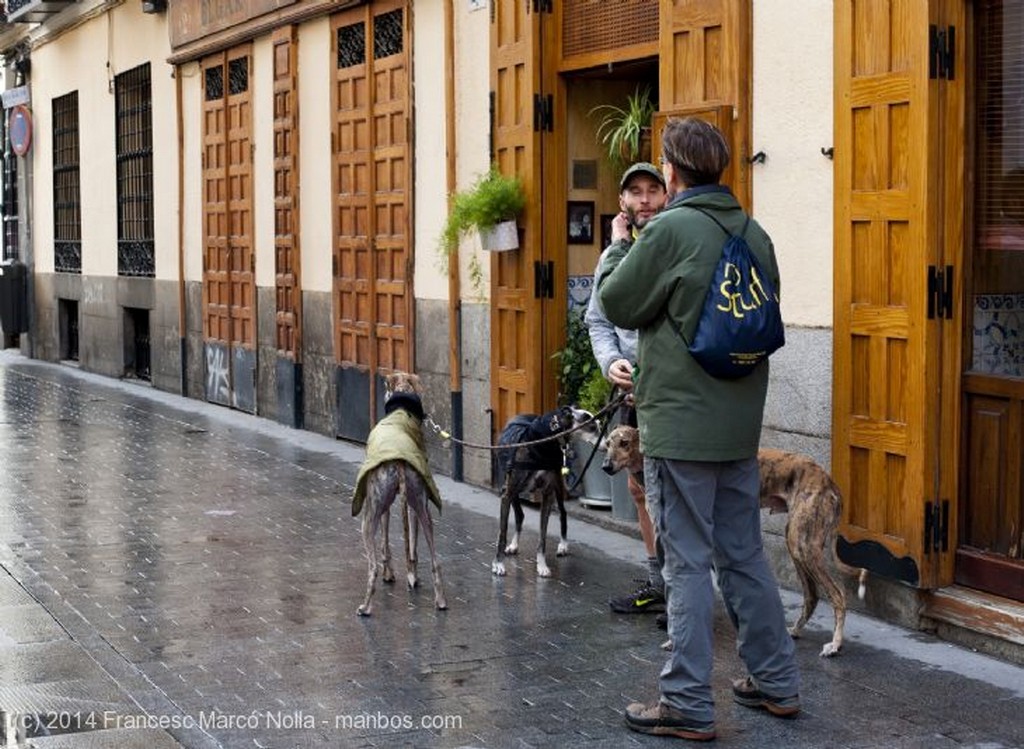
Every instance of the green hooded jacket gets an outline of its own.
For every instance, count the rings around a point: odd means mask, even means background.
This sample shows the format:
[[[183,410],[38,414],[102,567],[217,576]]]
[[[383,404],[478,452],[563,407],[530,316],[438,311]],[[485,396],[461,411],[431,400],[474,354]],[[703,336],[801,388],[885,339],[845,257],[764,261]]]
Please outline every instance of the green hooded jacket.
[[[367,479],[371,470],[388,461],[401,460],[412,466],[423,479],[431,499],[440,513],[441,507],[441,496],[430,471],[423,440],[421,420],[402,409],[396,409],[376,424],[370,433],[366,448],[366,456],[358,474],[352,504],[352,516],[358,516],[365,500]]]
[[[614,242],[606,253],[599,275],[598,297],[609,320],[617,326],[639,330],[638,367],[634,374],[641,447],[646,457],[681,460],[721,462],[755,457],[759,444],[769,372],[767,359],[745,377],[731,380],[712,378],[692,357],[666,317],[671,316],[688,340],[692,340],[712,276],[727,236],[710,218],[686,206],[697,206],[712,213],[732,234],[742,231],[746,215],[727,187],[705,186],[680,193],[646,225],[631,248]],[[779,272],[771,239],[752,218],[744,237],[780,293]]]

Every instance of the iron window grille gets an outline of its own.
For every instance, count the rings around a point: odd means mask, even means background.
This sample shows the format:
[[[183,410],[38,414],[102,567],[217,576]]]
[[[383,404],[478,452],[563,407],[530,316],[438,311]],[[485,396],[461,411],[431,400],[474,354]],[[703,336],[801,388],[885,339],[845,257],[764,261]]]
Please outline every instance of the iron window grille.
[[[52,99],[53,121],[53,184],[55,268],[56,272],[81,273],[82,264],[81,229],[79,123],[78,91]]]
[[[153,277],[155,273],[154,236],[152,108],[150,63],[147,63],[115,76],[117,193],[118,215],[118,272],[119,276]]]
[[[17,177],[18,157],[13,151],[8,134],[8,118],[4,115],[0,120],[0,137],[3,143],[2,164],[2,187],[0,187],[0,219],[2,223],[2,254],[3,260],[17,260],[19,255],[18,248],[19,212]]]

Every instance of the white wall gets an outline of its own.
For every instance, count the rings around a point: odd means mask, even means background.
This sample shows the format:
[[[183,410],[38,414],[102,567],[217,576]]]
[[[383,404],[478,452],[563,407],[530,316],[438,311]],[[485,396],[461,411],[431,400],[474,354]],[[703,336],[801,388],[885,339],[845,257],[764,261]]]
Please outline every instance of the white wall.
[[[820,149],[833,146],[833,21],[832,0],[804,0],[800,3],[757,0],[753,9],[753,152],[765,151],[767,163],[752,165],[754,214],[773,239],[781,268],[783,317],[788,326],[832,327],[833,249],[833,162],[821,154]]]
[[[482,3],[479,10],[469,10],[469,3],[455,1],[456,62],[455,69],[456,85],[457,159],[456,170],[457,190],[465,190],[489,169],[490,26],[488,3]],[[490,255],[480,249],[478,237],[473,233],[460,244],[461,297],[475,303],[489,297],[490,285]],[[475,257],[483,274],[482,282],[478,289],[469,281],[469,264]]]
[[[411,152],[415,160],[414,195],[410,196],[414,202],[413,245],[415,249],[414,292],[417,299],[448,299],[447,274],[439,260],[438,240],[447,212],[446,190],[447,162],[445,139],[446,130],[445,67],[445,35],[443,2],[415,4],[413,8],[413,73],[415,121],[415,134]]]
[[[33,201],[34,254],[37,271],[53,271],[52,99],[77,90],[79,99],[80,167],[82,230],[82,275],[117,276],[117,211],[114,77],[147,62],[151,64],[156,272],[158,278],[177,278],[177,211],[163,208],[177,205],[177,123],[172,68],[164,62],[170,53],[165,16],[141,13],[141,3],[126,3],[60,35],[54,41],[41,37],[32,51],[31,89],[33,120],[34,188]]]
[[[303,292],[330,292],[332,288],[333,209],[331,171],[331,128],[333,119],[331,111],[331,51],[330,18],[322,18],[299,26],[298,47],[300,142],[300,213],[302,284]]]

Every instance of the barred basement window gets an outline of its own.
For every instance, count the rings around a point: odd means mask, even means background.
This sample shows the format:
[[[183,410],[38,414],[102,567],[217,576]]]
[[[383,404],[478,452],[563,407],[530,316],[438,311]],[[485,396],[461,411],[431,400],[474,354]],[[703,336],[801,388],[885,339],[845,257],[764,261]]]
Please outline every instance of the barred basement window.
[[[153,277],[155,273],[154,238],[152,109],[150,65],[147,63],[115,76],[117,189],[118,211],[118,275],[123,276]]]
[[[2,186],[0,190],[0,216],[2,216],[2,256],[3,260],[13,260],[18,258],[18,241],[19,213],[17,179],[17,171],[18,157],[13,151],[8,134],[8,118],[0,115],[0,138],[3,144],[2,163]]]
[[[55,268],[56,272],[81,273],[81,220],[78,92],[74,92],[52,99],[53,125],[53,191]]]

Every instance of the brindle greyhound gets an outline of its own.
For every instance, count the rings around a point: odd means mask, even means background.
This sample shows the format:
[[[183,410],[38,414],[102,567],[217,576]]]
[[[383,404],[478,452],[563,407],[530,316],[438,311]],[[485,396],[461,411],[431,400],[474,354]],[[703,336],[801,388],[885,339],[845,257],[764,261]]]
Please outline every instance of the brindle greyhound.
[[[394,581],[389,540],[390,507],[400,497],[406,555],[408,588],[413,590],[418,584],[416,569],[418,530],[420,525],[431,556],[435,605],[438,610],[447,609],[440,564],[436,554],[432,519],[429,506],[432,500],[441,501],[428,469],[422,443],[421,424],[424,417],[420,397],[422,390],[418,375],[396,371],[386,377],[386,399],[388,414],[399,408],[409,413],[414,434],[397,433],[384,425],[387,419],[380,421],[369,434],[367,445],[368,460],[360,475],[365,497],[362,510],[362,533],[368,565],[368,578],[365,599],[358,609],[360,616],[371,615],[371,602],[378,574],[387,584]],[[408,456],[408,460],[399,458],[384,460],[368,468],[370,455],[379,442],[386,442],[380,449],[400,447]],[[379,561],[376,540],[378,528],[382,530]],[[413,460],[420,466],[420,470],[414,467]],[[354,514],[360,509],[354,506]]]
[[[798,637],[815,609],[819,599],[819,586],[834,609],[835,623],[832,641],[823,646],[820,656],[827,657],[837,654],[842,646],[846,611],[845,591],[828,570],[826,555],[830,550],[837,567],[843,572],[859,576],[858,597],[864,599],[867,571],[854,569],[840,562],[834,555],[837,528],[841,514],[841,493],[829,474],[809,457],[773,449],[760,449],[757,456],[761,475],[760,492],[760,505],[771,513],[788,512],[785,534],[787,548],[792,558],[803,589],[804,602],[801,616],[790,629],[791,636]],[[643,481],[643,457],[640,450],[638,430],[628,426],[617,426],[607,437],[604,467],[611,472],[625,469]]]

